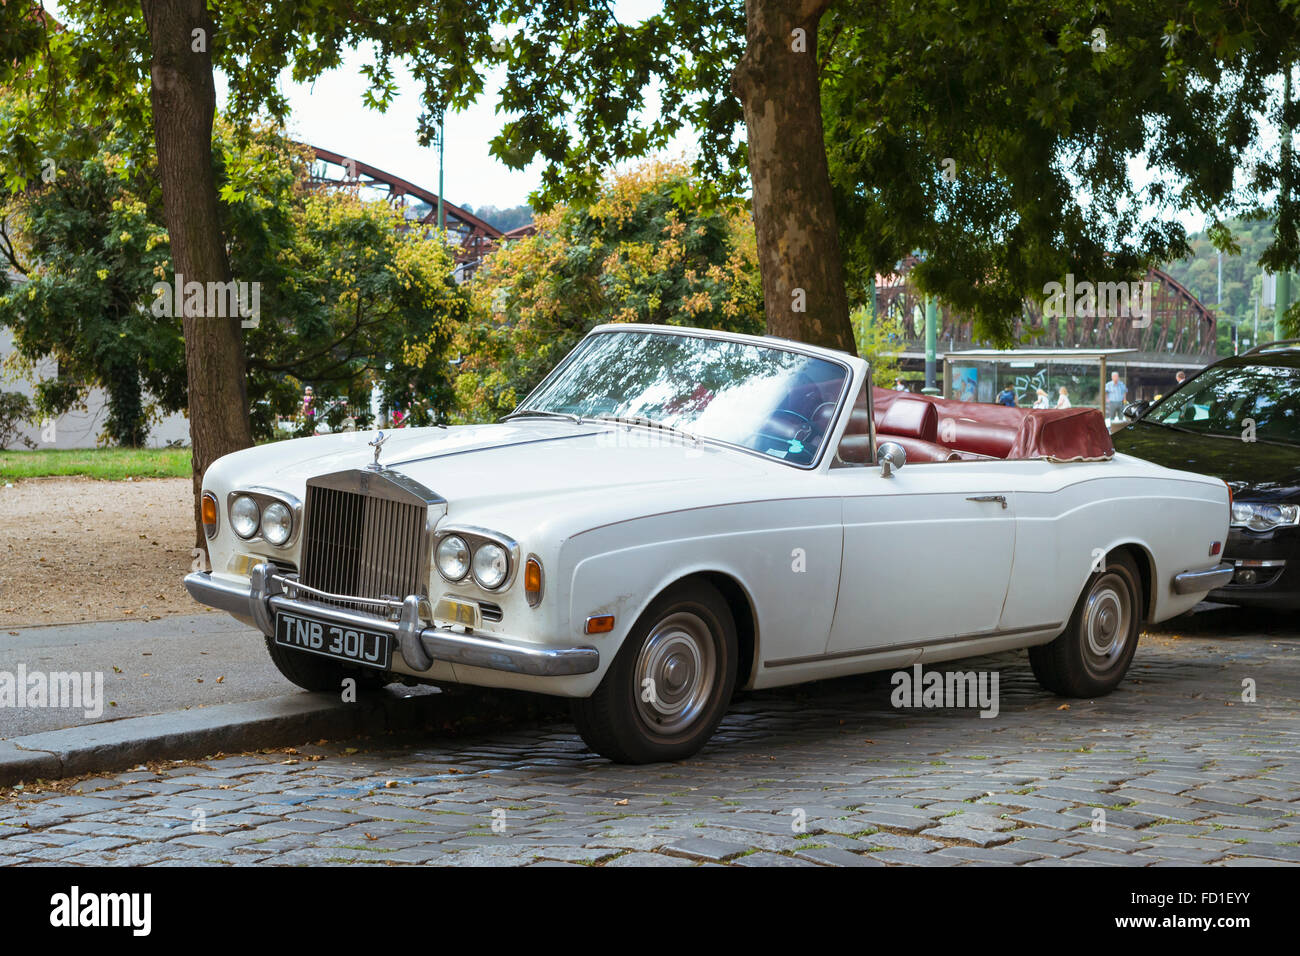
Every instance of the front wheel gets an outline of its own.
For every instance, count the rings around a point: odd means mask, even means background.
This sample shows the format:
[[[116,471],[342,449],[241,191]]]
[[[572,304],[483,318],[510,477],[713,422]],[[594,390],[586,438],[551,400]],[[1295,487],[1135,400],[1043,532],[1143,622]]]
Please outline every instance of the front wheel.
[[[715,589],[701,582],[672,587],[652,603],[631,630],[598,688],[590,698],[572,701],[572,717],[582,738],[592,750],[616,762],[636,764],[679,760],[693,755],[709,740],[725,713],[735,686],[738,653],[735,626],[728,606]]]
[[[1137,646],[1142,612],[1140,577],[1133,559],[1123,552],[1108,557],[1104,570],[1092,574],[1079,599],[1066,630],[1052,642],[1028,649],[1034,675],[1043,688],[1063,696],[1089,698],[1107,694],[1120,683],[1129,667]]]

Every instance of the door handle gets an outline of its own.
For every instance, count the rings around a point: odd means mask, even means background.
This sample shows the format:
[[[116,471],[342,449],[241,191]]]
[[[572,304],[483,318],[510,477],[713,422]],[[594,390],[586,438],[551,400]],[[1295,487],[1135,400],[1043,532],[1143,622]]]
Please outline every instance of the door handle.
[[[1008,506],[1006,497],[1002,495],[986,495],[982,496],[967,497],[968,501],[985,503],[990,502],[999,502],[1003,510],[1007,510]]]

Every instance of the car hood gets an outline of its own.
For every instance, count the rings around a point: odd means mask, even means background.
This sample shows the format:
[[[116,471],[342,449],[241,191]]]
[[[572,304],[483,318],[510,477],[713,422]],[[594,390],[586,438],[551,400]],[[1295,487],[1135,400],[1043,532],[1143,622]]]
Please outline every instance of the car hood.
[[[652,499],[661,495],[683,500],[689,493],[716,501],[735,494],[736,485],[793,469],[743,452],[641,428],[535,419],[497,424],[387,431],[378,459],[384,468],[407,475],[447,500],[450,517],[494,507],[525,505],[536,512],[538,500],[564,496],[582,498],[621,496],[653,506]],[[374,461],[374,431],[333,434],[264,445],[227,456],[212,467],[226,486],[263,485],[302,495],[307,478],[366,466]]]
[[[1218,478],[1228,483],[1237,499],[1256,501],[1286,501],[1300,498],[1300,447],[1266,442],[1248,442],[1235,437],[1206,436],[1139,420],[1115,433],[1111,438],[1117,451],[1151,461],[1162,466],[1199,473]]]

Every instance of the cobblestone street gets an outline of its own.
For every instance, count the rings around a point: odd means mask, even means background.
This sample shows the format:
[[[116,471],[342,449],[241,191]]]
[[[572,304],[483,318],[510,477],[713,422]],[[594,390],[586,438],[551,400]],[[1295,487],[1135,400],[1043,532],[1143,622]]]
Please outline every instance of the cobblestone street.
[[[618,766],[591,755],[564,722],[392,744],[361,741],[298,748],[300,752],[230,756],[153,772],[145,769],[86,780],[62,791],[9,792],[0,806],[0,863],[146,864],[228,863],[681,866],[719,863],[750,866],[1013,865],[1293,865],[1300,860],[1300,639],[1274,618],[1217,610],[1179,619],[1144,637],[1128,678],[1110,698],[1068,702],[1039,690],[1023,652],[952,663],[947,670],[995,669],[1000,675],[1000,714],[985,720],[974,710],[894,709],[888,673],[739,697],[714,740],[697,758],[677,765]],[[1255,703],[1242,700],[1246,679],[1254,680]]]

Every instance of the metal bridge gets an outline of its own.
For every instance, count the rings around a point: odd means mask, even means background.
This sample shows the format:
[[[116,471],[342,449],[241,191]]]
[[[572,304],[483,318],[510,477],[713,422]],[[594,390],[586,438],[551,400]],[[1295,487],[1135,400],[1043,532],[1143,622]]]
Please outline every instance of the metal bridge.
[[[371,165],[317,146],[305,144],[314,152],[315,158],[311,172],[311,183],[320,188],[348,189],[371,198],[381,198],[403,209],[412,224],[424,226],[432,230],[437,228],[439,197],[433,192]],[[467,277],[488,253],[504,242],[532,234],[534,227],[529,225],[504,233],[489,223],[443,198],[442,203],[443,225],[458,248],[455,256],[460,278]],[[412,199],[430,206],[428,213],[419,214]]]
[[[1153,268],[1142,280],[1151,283],[1150,321],[1136,321],[1128,314],[1116,314],[1100,301],[1090,315],[1045,316],[1042,302],[1026,302],[1023,312],[1013,323],[1012,336],[1026,348],[1136,349],[1135,363],[1172,366],[1204,365],[1217,357],[1217,315],[1167,272]],[[923,317],[926,298],[909,282],[908,275],[915,260],[906,260],[896,272],[876,278],[876,306],[878,314],[899,319],[904,330],[904,356],[924,358],[925,332]],[[993,343],[976,339],[970,320],[939,306],[938,349],[952,351],[992,347]]]

